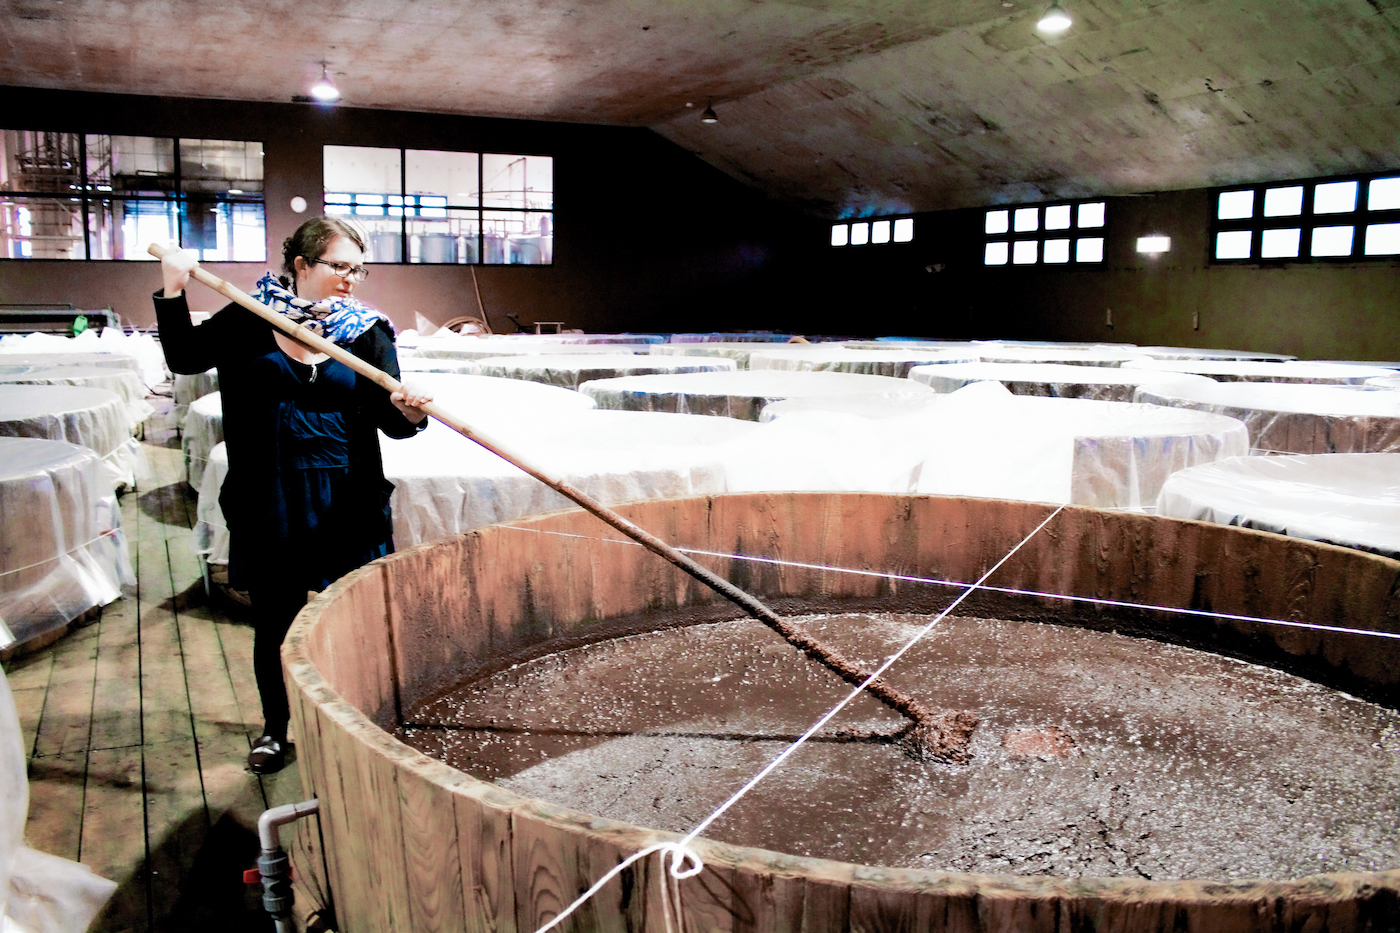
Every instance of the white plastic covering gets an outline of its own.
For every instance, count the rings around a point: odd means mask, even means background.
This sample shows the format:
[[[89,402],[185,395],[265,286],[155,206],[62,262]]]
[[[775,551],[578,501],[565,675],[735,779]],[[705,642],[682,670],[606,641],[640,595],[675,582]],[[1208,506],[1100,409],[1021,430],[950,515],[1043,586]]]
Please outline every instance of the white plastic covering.
[[[979,354],[982,361],[1004,363],[1056,363],[1086,366],[1117,367],[1131,360],[1142,358],[1134,346],[1098,346],[998,344],[1000,345],[980,345]]]
[[[420,372],[451,373],[466,375],[480,375],[480,368],[475,361],[462,359],[422,357],[400,354],[398,359],[402,376],[406,378],[409,374]]]
[[[134,487],[138,477],[148,474],[139,446],[129,426],[127,409],[119,395],[102,389],[67,386],[40,386],[0,384],[0,436],[25,437],[64,441],[93,449],[103,458],[111,490],[123,485]]]
[[[788,343],[795,335],[763,332],[724,332],[722,333],[674,333],[669,335],[668,342],[678,344],[709,343],[742,343],[746,342],[759,343]]]
[[[119,598],[122,583],[134,583],[115,496],[99,458],[92,450],[63,442],[28,438],[0,437],[0,526],[6,529],[6,540],[0,550],[0,646],[26,641],[70,622],[86,611]]]
[[[175,374],[172,378],[172,394],[173,402],[172,415],[177,428],[183,429],[184,422],[190,404],[197,399],[217,391],[219,387],[217,369],[211,369],[203,373],[195,374]]]
[[[529,421],[515,419],[475,425],[547,474],[557,477],[605,503],[724,492],[724,474],[715,450],[723,441],[741,439],[759,426],[726,419],[638,412],[584,411],[565,415],[541,415]],[[439,424],[417,438],[403,442],[382,440],[386,475],[396,485],[392,500],[395,540],[397,548],[493,523],[568,507],[574,504],[515,467]]]
[[[1287,384],[1255,382],[1231,382],[1172,389],[1139,389],[1135,397],[1139,402],[1212,412],[1240,419],[1248,426],[1251,446],[1260,452],[1305,454],[1387,452],[1400,451],[1400,392],[1358,386]]]
[[[1185,467],[1246,452],[1246,428],[1231,418],[1132,404],[1013,396],[997,383],[978,383],[947,396],[936,396],[915,410],[883,418],[869,418],[837,411],[786,411],[744,442],[742,449],[729,444],[723,457],[730,491],[777,489],[844,490],[984,496],[1117,508],[1151,508],[1167,475]]]
[[[1352,364],[1289,361],[1277,362],[1242,359],[1238,360],[1141,360],[1125,363],[1125,367],[1157,371],[1199,374],[1220,382],[1256,382],[1324,384],[1338,385],[1363,383],[1369,378],[1393,374],[1385,369]]]
[[[593,401],[575,391],[523,380],[464,374],[422,372],[405,376],[405,381],[430,394],[436,402],[446,407],[449,411],[471,423],[499,418],[528,421],[543,414],[572,412],[596,408]]]
[[[736,367],[732,360],[700,357],[690,358],[632,354],[574,354],[569,353],[487,358],[476,361],[481,375],[526,380],[573,390],[585,381],[626,376],[686,372],[706,372],[733,371]]]
[[[154,336],[146,333],[125,333],[118,328],[108,326],[100,335],[92,329],[71,338],[50,334],[8,335],[0,339],[0,355],[34,356],[33,365],[122,365],[137,371],[147,386],[155,386],[167,378],[163,352]]]
[[[931,395],[933,390],[908,380],[879,376],[832,372],[789,372],[772,370],[701,373],[626,377],[588,382],[580,385],[579,392],[596,400],[599,408],[715,415],[757,421],[764,406],[772,401],[799,397],[867,395],[903,398]]]
[[[650,346],[649,351],[652,355],[679,357],[712,357],[733,360],[738,370],[749,369],[749,360],[752,355],[772,348],[772,344],[756,341],[736,342],[714,341],[702,341],[700,342],[670,343]]]
[[[1400,389],[1400,372],[1392,375],[1368,378],[1364,384],[1372,387],[1381,388]]]
[[[972,362],[915,367],[908,377],[941,393],[949,393],[973,382],[999,382],[1014,395],[1090,399],[1106,401],[1131,402],[1138,386],[1161,387],[1211,382],[1206,377],[1177,373],[1165,373],[1122,367],[1085,366],[1056,363],[1006,363]]]
[[[447,332],[443,334],[420,338],[414,343],[400,343],[398,349],[400,358],[418,357],[436,359],[475,360],[493,357],[522,356],[562,353],[615,355],[623,353],[646,354],[655,344],[644,343],[566,344],[552,337],[535,338],[500,336],[464,336]]]
[[[134,432],[154,413],[154,409],[146,399],[147,388],[137,373],[125,368],[85,366],[11,367],[5,365],[0,356],[0,383],[36,385],[63,385],[92,387],[113,392],[121,398],[126,408],[129,429]]]
[[[181,439],[186,481],[192,486],[198,486],[204,474],[212,449],[223,441],[222,408],[222,397],[220,392],[215,392],[195,400],[189,407]]]
[[[7,678],[0,671],[0,928],[6,933],[77,933],[86,930],[117,888],[116,883],[97,876],[84,865],[35,850],[23,844],[28,805],[27,761],[22,732]]]
[[[857,349],[834,344],[809,344],[766,349],[756,352],[749,357],[749,369],[754,370],[826,371],[876,375],[898,378],[906,378],[912,368],[923,365],[974,361],[977,357],[975,353],[893,345],[876,349]]]
[[[726,441],[739,440],[759,426],[735,420],[652,413],[581,410],[570,412],[537,411],[527,417],[496,416],[477,420],[472,426],[538,467],[608,504],[652,498],[720,493],[725,490],[723,470],[714,449]],[[380,438],[386,476],[395,486],[392,501],[395,542],[398,549],[497,522],[569,507],[574,504],[524,472],[444,426],[437,423],[418,437],[402,441]],[[224,444],[214,448],[200,491],[194,547],[211,563],[227,563],[228,533],[216,497],[228,467]]]
[[[1166,516],[1236,525],[1356,548],[1400,559],[1400,453],[1376,453],[1234,458],[1174,473],[1165,483],[1158,500],[1158,513]]]
[[[1245,351],[1158,346],[1137,347],[1137,353],[1149,358],[1164,360],[1256,360],[1282,362],[1296,358],[1288,355]]]

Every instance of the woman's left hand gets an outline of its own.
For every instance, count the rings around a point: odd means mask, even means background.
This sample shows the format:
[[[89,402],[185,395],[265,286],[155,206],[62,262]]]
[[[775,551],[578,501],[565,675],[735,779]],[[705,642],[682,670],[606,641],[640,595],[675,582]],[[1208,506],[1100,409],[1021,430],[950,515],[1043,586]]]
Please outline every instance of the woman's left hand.
[[[421,423],[427,417],[427,413],[421,410],[421,406],[431,402],[433,397],[408,385],[403,385],[401,390],[390,393],[390,399],[393,404],[407,419],[415,424]]]

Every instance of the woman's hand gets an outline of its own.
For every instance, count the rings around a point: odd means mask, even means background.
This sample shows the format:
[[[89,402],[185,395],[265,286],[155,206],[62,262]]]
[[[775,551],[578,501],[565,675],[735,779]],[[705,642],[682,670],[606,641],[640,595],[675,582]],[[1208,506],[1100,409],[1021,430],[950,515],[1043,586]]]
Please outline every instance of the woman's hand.
[[[421,406],[432,401],[432,397],[405,384],[400,391],[392,392],[389,397],[394,406],[412,423],[418,424],[428,417],[426,412],[421,411]]]
[[[175,298],[182,294],[189,281],[191,271],[199,265],[193,252],[181,249],[169,250],[162,256],[161,263],[164,283],[163,294],[165,298]]]

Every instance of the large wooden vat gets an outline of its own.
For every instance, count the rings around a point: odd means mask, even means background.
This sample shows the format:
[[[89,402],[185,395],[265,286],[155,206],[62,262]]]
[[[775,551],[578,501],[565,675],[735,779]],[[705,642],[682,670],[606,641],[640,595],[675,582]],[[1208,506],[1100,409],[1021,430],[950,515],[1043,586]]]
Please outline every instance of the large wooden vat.
[[[461,678],[602,637],[735,615],[714,593],[582,512],[562,512],[477,531],[391,555],[339,581],[304,609],[283,649],[303,783],[322,805],[315,851],[298,866],[306,887],[327,886],[342,931],[535,930],[623,858],[669,835],[517,796],[422,755],[390,736],[400,707]],[[688,930],[887,930],[1142,933],[1149,931],[1338,931],[1395,929],[1400,912],[1400,870],[1240,883],[995,876],[874,868],[702,842],[705,874],[682,884]],[[1065,509],[988,581],[1001,587],[1400,633],[1400,562],[1345,549],[1221,526],[1083,509]],[[1052,508],[1030,503],[930,497],[792,493],[654,501],[625,507],[628,516],[669,543],[701,550],[956,580],[975,580],[1037,526]],[[1400,704],[1400,643],[1391,639],[985,592],[958,610],[1146,635],[1267,663],[1393,707]],[[930,612],[948,601],[950,590],[877,577],[705,558],[719,572],[783,612],[862,607]],[[631,868],[564,923],[567,930],[665,930],[655,858]]]

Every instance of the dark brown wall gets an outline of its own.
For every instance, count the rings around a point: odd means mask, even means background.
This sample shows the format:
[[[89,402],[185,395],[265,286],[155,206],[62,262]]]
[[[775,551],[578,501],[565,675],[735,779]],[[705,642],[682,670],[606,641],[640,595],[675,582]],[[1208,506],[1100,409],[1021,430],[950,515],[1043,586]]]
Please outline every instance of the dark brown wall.
[[[643,129],[386,112],[300,104],[266,104],[88,94],[0,87],[0,122],[5,128],[260,140],[264,142],[270,268],[284,238],[321,203],[322,145],[333,144],[545,154],[555,157],[555,263],[552,267],[477,266],[481,297],[495,330],[509,331],[508,311],[524,322],[554,321],[596,332],[764,328],[781,289],[778,270],[785,244],[800,244],[794,218],[680,148]],[[139,327],[154,324],[150,295],[161,284],[155,267],[134,262],[0,260],[0,303],[66,301],[83,308],[111,307]],[[478,311],[469,266],[377,266],[356,295],[389,313],[400,327],[413,327],[415,310],[435,322]],[[211,271],[244,288],[263,271],[254,264],[209,264]],[[214,292],[192,289],[191,305],[211,311],[223,302]],[[307,215],[294,214],[288,204],[297,195],[313,205]]]
[[[833,249],[827,244],[828,225],[810,235],[807,253],[812,280],[823,281],[820,319],[808,322],[807,329],[835,333],[924,335],[952,338],[1005,338],[1107,342],[1258,350],[1316,359],[1400,360],[1400,262],[1289,264],[1262,266],[1212,266],[1206,261],[1212,196],[1206,189],[1109,199],[1105,264],[1099,267],[1022,268],[982,266],[982,209],[917,215],[915,243]],[[1172,251],[1155,257],[1135,253],[1136,238],[1148,234],[1170,235]]]

